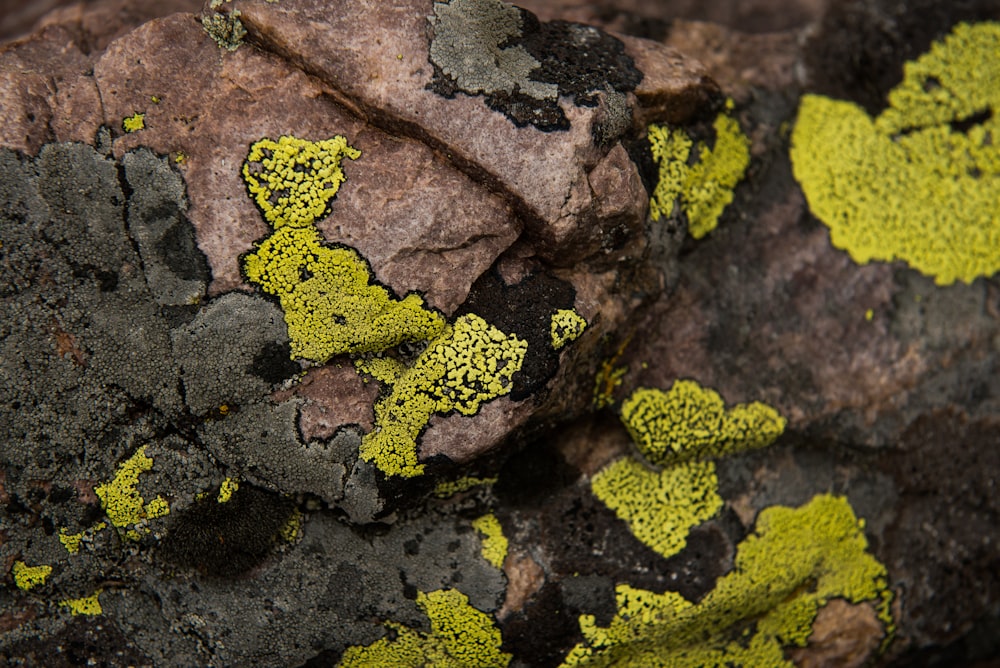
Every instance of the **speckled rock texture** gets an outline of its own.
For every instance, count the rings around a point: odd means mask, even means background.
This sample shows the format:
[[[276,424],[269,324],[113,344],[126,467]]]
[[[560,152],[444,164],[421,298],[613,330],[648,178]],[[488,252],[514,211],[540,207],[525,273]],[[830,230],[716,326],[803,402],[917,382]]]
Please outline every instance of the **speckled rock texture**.
[[[852,101],[875,117],[911,62],[961,23],[1000,21],[991,2],[718,2],[440,1],[215,0],[199,4],[98,2],[61,6],[34,23],[11,9],[0,61],[0,663],[27,666],[635,665],[986,666],[1000,657],[1000,503],[1000,286],[994,276],[941,286],[901,261],[858,264],[832,240],[794,174],[789,152],[800,99],[808,93]],[[688,232],[688,205],[715,202],[725,145],[744,152],[748,166],[735,188],[723,188],[718,226],[696,241]],[[1000,111],[988,107],[947,126],[975,137]],[[675,164],[651,147],[651,125],[681,144]],[[654,218],[649,201],[673,177],[677,205]]]

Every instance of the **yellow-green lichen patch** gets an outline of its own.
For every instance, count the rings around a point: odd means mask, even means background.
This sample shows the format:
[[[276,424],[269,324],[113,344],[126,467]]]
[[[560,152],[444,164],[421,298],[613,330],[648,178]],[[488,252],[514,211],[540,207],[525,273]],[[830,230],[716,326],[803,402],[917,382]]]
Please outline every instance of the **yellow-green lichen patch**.
[[[482,404],[509,393],[512,386],[511,377],[521,368],[528,344],[514,335],[508,335],[474,314],[464,314],[444,330],[396,380],[389,394],[375,403],[375,428],[361,440],[360,455],[362,459],[372,462],[387,475],[409,477],[420,475],[424,469],[417,459],[417,439],[433,414],[446,414],[454,411],[467,416],[476,414]]]
[[[640,388],[633,392],[622,404],[621,417],[630,434],[644,456],[652,463],[661,466],[694,459],[712,458],[769,445],[784,431],[786,420],[772,408],[762,403],[741,404],[727,410],[721,397],[714,391],[689,380],[677,380],[666,393],[658,389]]]
[[[467,491],[475,487],[492,485],[497,482],[498,477],[491,477],[483,478],[471,476],[467,476],[451,481],[444,481],[440,482],[436,485],[433,493],[438,498],[442,499],[449,498],[456,494]]]
[[[426,307],[422,297],[412,293],[400,300],[393,298],[387,289],[373,282],[370,267],[358,252],[348,247],[323,245],[320,232],[314,226],[296,227],[285,225],[259,244],[255,250],[244,258],[244,270],[248,279],[279,299],[288,329],[293,359],[307,359],[322,363],[337,354],[382,351],[406,341],[424,341],[435,337],[444,327],[444,317]]]
[[[715,228],[724,209],[733,200],[733,190],[742,178],[749,163],[749,141],[734,118],[724,111],[714,120],[715,142],[711,148],[704,142],[695,143],[684,130],[651,124],[647,133],[653,157],[659,168],[658,180],[650,201],[650,214],[653,220],[672,216],[677,206],[687,217],[689,234],[698,240]]]
[[[146,446],[141,446],[134,455],[120,465],[114,479],[95,488],[95,492],[100,499],[105,513],[113,526],[122,530],[127,538],[138,540],[141,536],[137,527],[146,520],[154,519],[169,514],[169,506],[164,498],[158,496],[147,504],[137,489],[140,474],[152,468],[153,460],[145,455]]]
[[[592,493],[627,523],[631,532],[641,541],[664,557],[673,556],[684,548],[691,529],[713,517],[721,508],[723,503],[717,492],[718,483],[714,463],[694,461],[680,463],[658,472],[651,470],[635,458],[625,457],[613,462],[596,474],[591,481]]]
[[[123,118],[122,127],[125,132],[130,133],[145,129],[145,113],[136,112],[130,116]]]
[[[221,484],[217,497],[217,503],[226,503],[230,501],[233,495],[239,488],[239,480],[230,477],[226,477]]]
[[[478,518],[472,522],[472,526],[483,536],[482,545],[482,554],[487,561],[496,568],[501,569],[506,558],[508,549],[508,540],[503,533],[502,527],[499,521],[493,513],[489,513]]]
[[[21,589],[27,591],[39,585],[43,585],[51,574],[53,569],[50,565],[29,566],[23,561],[18,560],[13,563],[12,570],[13,577],[16,586]]]
[[[727,665],[763,667],[793,666],[784,656],[782,648],[805,645],[818,609],[834,598],[842,598],[851,603],[869,602],[887,611],[889,600],[886,568],[868,552],[862,525],[845,498],[821,494],[799,509],[775,506],[760,512],[755,531],[738,546],[734,570],[717,581],[715,588],[698,603],[692,603],[673,591],[659,594],[623,585],[617,586],[617,615],[607,627],[598,626],[593,616],[581,615],[580,626],[585,640],[571,651],[563,665],[661,667],[678,668]]]
[[[257,141],[251,147],[241,172],[251,196],[260,208],[265,218],[276,230],[286,225],[297,227],[311,226],[326,214],[331,201],[338,191],[345,178],[341,163],[344,157],[356,159],[362,155],[360,151],[348,145],[345,137],[339,136],[315,142],[291,136],[282,136],[276,141],[266,138]]]
[[[74,616],[94,616],[101,615],[103,612],[99,597],[103,590],[99,589],[89,596],[75,599],[67,599],[59,601],[59,605],[69,609],[70,614]]]
[[[858,264],[899,259],[943,285],[992,275],[1000,269],[1000,215],[996,215],[1000,194],[1000,58],[1000,23],[988,22],[973,25],[961,24],[920,58],[905,65],[903,82],[888,94],[888,107],[874,120],[855,104],[809,94],[802,99],[792,139],[791,154],[794,173],[807,198],[811,212],[830,228],[832,245],[847,251]]]
[[[412,667],[434,666],[444,668],[503,668],[509,664],[512,656],[501,651],[501,635],[489,616],[471,606],[466,596],[457,590],[437,590],[429,593],[417,592],[417,603],[430,620],[431,632],[426,634],[395,623],[386,624],[396,634],[393,639],[383,638],[367,646],[348,647],[340,663],[341,668],[377,666]]]
[[[577,339],[583,332],[587,325],[587,321],[574,310],[570,309],[559,309],[551,316],[550,325],[551,342],[553,349],[559,350],[569,343]]]
[[[202,25],[208,35],[217,43],[220,48],[230,51],[235,51],[241,46],[246,35],[246,31],[240,19],[241,13],[237,8],[228,13],[205,13],[202,18]]]
[[[102,521],[94,525],[87,530],[71,534],[65,528],[61,528],[58,537],[61,543],[69,554],[77,554],[85,538],[88,538],[97,532],[106,528],[107,524]]]

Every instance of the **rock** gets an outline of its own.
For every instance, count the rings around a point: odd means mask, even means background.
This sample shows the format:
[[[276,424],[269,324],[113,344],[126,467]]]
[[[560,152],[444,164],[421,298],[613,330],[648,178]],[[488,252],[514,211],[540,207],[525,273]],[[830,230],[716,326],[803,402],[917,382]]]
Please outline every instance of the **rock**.
[[[777,4],[713,3],[549,3],[522,9],[494,0],[415,0],[331,5],[317,0],[213,0],[200,9],[181,3],[123,10],[120,1],[60,8],[0,51],[0,440],[0,564],[9,587],[0,590],[0,655],[5,661],[121,664],[395,665],[412,660],[461,665],[907,665],[923,652],[958,664],[996,655],[997,573],[994,443],[1000,430],[997,293],[994,276],[942,286],[902,261],[861,263],[831,242],[828,216],[799,170],[808,123],[792,130],[803,94],[849,97],[875,117],[910,62],[962,20],[989,19],[981,2],[923,15],[874,2]],[[898,21],[877,73],[830,65],[853,43],[867,49],[888,15]],[[996,118],[988,87],[979,86],[987,111],[934,122],[956,142],[988,137]],[[992,162],[954,178],[988,179]],[[970,157],[996,153],[984,138]]]

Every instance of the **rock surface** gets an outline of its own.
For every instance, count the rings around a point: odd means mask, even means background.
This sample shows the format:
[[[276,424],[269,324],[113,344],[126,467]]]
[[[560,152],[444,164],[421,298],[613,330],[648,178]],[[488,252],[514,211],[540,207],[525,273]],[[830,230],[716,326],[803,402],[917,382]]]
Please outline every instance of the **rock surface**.
[[[923,13],[925,3],[801,2],[783,14],[770,3],[712,3],[695,12],[687,3],[527,3],[532,13],[492,0],[356,2],[229,0],[122,8],[114,2],[58,8],[26,36],[0,46],[0,440],[0,566],[0,657],[13,665],[396,665],[406,657],[459,665],[693,665],[790,661],[797,665],[940,665],[996,658],[1000,610],[996,442],[1000,433],[1000,288],[993,276],[942,287],[901,262],[860,265],[834,246],[791,171],[790,130],[803,92],[853,99],[875,115],[911,60],[960,21],[1000,19],[986,1]],[[713,167],[724,160],[726,118],[733,118],[751,164],[715,229],[697,241],[687,235],[688,207],[715,196]],[[894,25],[874,73],[833,60],[853,44],[869,47],[884,25]],[[679,129],[684,158],[671,166],[646,140],[650,124]],[[679,179],[674,211],[655,221],[649,202],[670,174]],[[359,319],[366,324],[318,355],[309,345]],[[285,215],[281,203],[301,193],[317,213]],[[784,585],[765,568],[790,558]],[[704,633],[685,636],[684,614]]]

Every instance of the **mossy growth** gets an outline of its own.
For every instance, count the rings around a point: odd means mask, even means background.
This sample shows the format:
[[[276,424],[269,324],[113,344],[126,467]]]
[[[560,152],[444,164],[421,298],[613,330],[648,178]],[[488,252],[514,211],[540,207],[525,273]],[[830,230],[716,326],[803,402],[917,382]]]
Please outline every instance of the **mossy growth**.
[[[592,615],[580,616],[580,629],[585,639],[566,656],[563,666],[631,666],[676,668],[725,665],[765,667],[792,666],[783,653],[784,647],[805,646],[818,610],[835,597],[854,603],[868,602],[879,608],[882,621],[891,620],[887,609],[891,600],[885,567],[868,552],[862,524],[845,498],[821,494],[800,508],[773,506],[760,512],[754,532],[738,546],[734,569],[717,581],[715,588],[696,604],[674,592],[656,593],[621,584],[616,588],[618,612],[608,626],[598,626]]]
[[[22,590],[27,591],[39,585],[43,585],[51,574],[53,569],[51,565],[28,566],[24,561],[16,560],[11,568],[15,585]]]
[[[375,428],[364,436],[360,449],[361,458],[374,464],[387,475],[409,477],[422,474],[424,466],[417,461],[417,439],[432,415],[456,412],[468,416],[476,414],[482,404],[509,393],[512,386],[511,377],[521,368],[528,344],[514,335],[508,335],[474,314],[466,314],[459,317],[418,356],[410,367],[397,366],[394,373],[381,375],[378,379],[391,384],[391,391],[375,404]],[[371,368],[384,370],[383,365],[367,366],[363,361],[359,366],[363,371]]]
[[[687,537],[692,528],[710,519],[722,508],[723,502],[717,491],[718,483],[714,462],[683,462],[656,472],[633,457],[623,457],[611,463],[592,478],[591,487],[593,494],[629,526],[630,531],[641,541],[664,557],[669,557],[681,551],[687,544]]]
[[[376,666],[463,668],[502,668],[510,663],[511,655],[500,651],[501,635],[489,616],[470,605],[468,598],[458,590],[446,589],[428,593],[418,592],[416,602],[429,619],[431,630],[429,634],[417,631],[396,623],[386,624],[392,634],[369,645],[348,647],[339,665],[342,668]]]
[[[130,116],[123,118],[122,127],[125,132],[130,133],[145,129],[145,113],[136,112]]]
[[[92,595],[74,599],[65,599],[59,601],[59,606],[67,608],[72,616],[97,616],[103,614],[103,609],[99,599],[102,589],[97,589]]]
[[[803,96],[792,137],[791,158],[795,177],[801,185],[813,214],[830,228],[832,245],[848,252],[856,263],[901,260],[943,285],[992,275],[1000,269],[1000,216],[996,215],[1000,194],[1000,87],[1000,23],[960,24],[922,56],[904,66],[903,81],[888,94],[888,107],[874,119],[856,104],[815,95]]]
[[[482,545],[482,555],[492,565],[501,570],[508,551],[508,540],[504,534],[500,522],[493,513],[488,513],[472,521],[472,526],[483,536]]]
[[[326,140],[312,141],[290,136],[280,136],[277,141],[264,138],[252,144],[241,171],[251,196],[262,212],[266,221],[277,230],[284,226],[307,227],[326,215],[332,200],[345,180],[341,164],[344,158],[359,159],[361,152],[348,144],[345,137],[338,135]]]
[[[684,129],[655,125],[649,126],[647,134],[654,160],[659,170],[657,182],[650,201],[650,216],[655,221],[683,213],[687,220],[689,234],[696,239],[702,238],[715,228],[724,209],[733,199],[733,192],[749,165],[749,141],[736,120],[725,110],[715,118],[713,125],[715,140],[711,147],[705,142],[695,142]]]
[[[146,521],[168,515],[170,510],[166,500],[159,496],[147,503],[140,494],[138,489],[139,475],[150,470],[153,465],[153,460],[145,454],[147,446],[141,446],[134,455],[120,465],[113,480],[95,487],[95,493],[99,497],[103,509],[111,523],[128,539],[139,540],[143,533],[149,533]]]
[[[655,465],[664,466],[695,459],[714,458],[746,450],[762,448],[771,444],[784,430],[787,421],[773,408],[760,402],[737,405],[728,410],[719,394],[690,380],[677,380],[667,392],[653,388],[638,388],[622,403],[621,414],[622,420],[644,457]]]
[[[587,326],[587,321],[573,309],[559,309],[551,316],[550,325],[551,344],[554,350],[559,350],[582,335]]]

